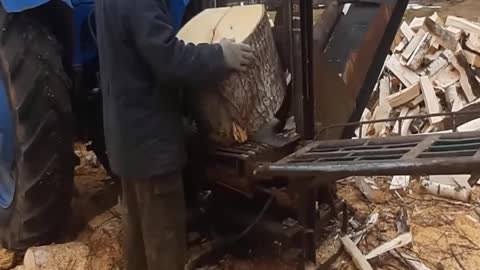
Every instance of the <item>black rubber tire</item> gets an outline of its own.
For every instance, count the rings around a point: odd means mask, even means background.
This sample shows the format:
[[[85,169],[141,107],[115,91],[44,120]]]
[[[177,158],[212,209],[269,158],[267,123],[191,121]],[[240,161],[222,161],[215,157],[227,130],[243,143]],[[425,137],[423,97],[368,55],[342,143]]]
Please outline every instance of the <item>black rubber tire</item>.
[[[71,83],[64,71],[61,56],[62,49],[60,45],[47,29],[25,14],[7,14],[0,5],[0,73],[5,82],[16,127],[16,162],[12,172],[16,186],[14,198],[9,208],[0,208],[0,243],[3,247],[13,249],[25,249],[31,246],[48,243],[54,239],[60,231],[64,231],[71,208],[70,204],[73,192],[73,172],[75,160],[73,151],[72,126],[70,91]]]

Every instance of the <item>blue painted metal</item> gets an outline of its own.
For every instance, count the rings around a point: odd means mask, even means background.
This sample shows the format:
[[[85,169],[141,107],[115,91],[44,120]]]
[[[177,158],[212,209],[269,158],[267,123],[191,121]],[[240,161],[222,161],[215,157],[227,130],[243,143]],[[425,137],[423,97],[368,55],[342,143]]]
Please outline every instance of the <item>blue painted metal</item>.
[[[73,0],[72,3],[74,6],[74,43],[73,62],[73,66],[78,69],[95,62],[98,62],[98,54],[94,35],[96,34],[90,30],[89,23],[91,24],[91,29],[95,30],[94,11],[94,0]]]
[[[8,208],[13,199],[15,191],[15,182],[12,174],[12,170],[15,159],[15,133],[13,117],[8,94],[5,85],[4,80],[0,77],[0,208]]]
[[[178,31],[181,28],[184,15],[186,9],[190,1],[191,0],[170,0],[170,14],[172,18],[172,24],[174,28]]]
[[[0,0],[1,3],[7,12],[11,13],[15,12],[19,12],[37,7],[46,3],[50,1],[51,0]],[[72,6],[72,2],[69,0],[61,0],[63,1],[69,5]]]

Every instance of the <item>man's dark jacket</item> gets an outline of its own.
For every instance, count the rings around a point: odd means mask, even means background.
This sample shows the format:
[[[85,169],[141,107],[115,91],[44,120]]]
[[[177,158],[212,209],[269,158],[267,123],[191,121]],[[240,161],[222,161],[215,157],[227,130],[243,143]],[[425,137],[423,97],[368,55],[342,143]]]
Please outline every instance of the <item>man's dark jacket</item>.
[[[181,169],[186,161],[181,110],[182,108],[179,88],[186,86],[194,90],[204,84],[219,80],[225,76],[226,70],[221,45],[197,45],[187,44],[175,38],[175,30],[171,27],[166,0],[96,0],[96,11],[97,35],[100,61],[101,86],[103,94],[104,127],[108,154],[114,172],[123,178],[147,178],[151,176],[170,173]]]

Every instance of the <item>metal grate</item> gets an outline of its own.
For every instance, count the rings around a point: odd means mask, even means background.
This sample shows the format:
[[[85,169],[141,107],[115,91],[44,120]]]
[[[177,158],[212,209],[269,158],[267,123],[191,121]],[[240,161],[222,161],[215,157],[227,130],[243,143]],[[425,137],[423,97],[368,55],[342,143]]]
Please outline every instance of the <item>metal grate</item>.
[[[277,162],[257,169],[255,174],[262,175],[285,176],[291,175],[314,176],[325,174],[331,174],[340,176],[363,175],[386,175],[423,173],[427,174],[464,173],[470,173],[480,171],[480,132],[468,132],[437,135],[432,135],[349,140],[321,141],[311,143],[296,152]]]

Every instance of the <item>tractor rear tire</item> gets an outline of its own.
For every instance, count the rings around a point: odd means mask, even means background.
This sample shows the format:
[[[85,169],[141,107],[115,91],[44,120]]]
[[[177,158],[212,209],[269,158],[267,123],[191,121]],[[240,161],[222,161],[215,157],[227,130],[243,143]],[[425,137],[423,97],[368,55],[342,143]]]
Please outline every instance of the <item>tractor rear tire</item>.
[[[25,249],[31,246],[49,243],[64,229],[71,210],[70,204],[73,192],[73,175],[75,160],[73,150],[73,124],[70,95],[71,82],[64,70],[62,62],[62,48],[59,43],[48,30],[26,14],[7,14],[0,4],[0,67],[0,71],[10,103],[10,108],[15,128],[15,160],[10,174],[15,182],[15,193],[12,201],[8,207],[0,209],[0,245],[5,248],[14,249]]]

